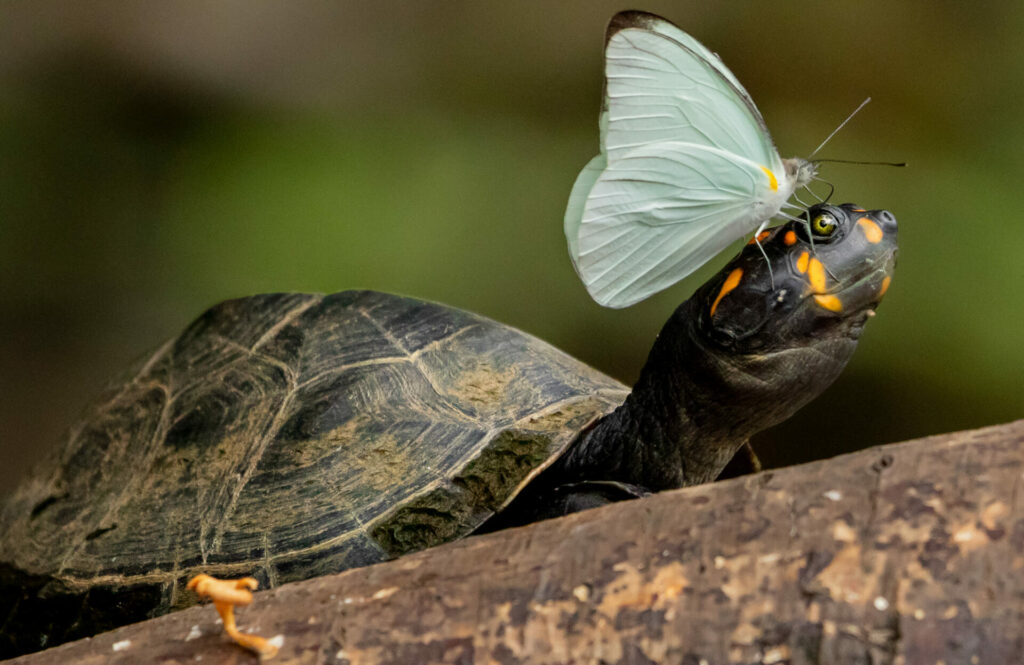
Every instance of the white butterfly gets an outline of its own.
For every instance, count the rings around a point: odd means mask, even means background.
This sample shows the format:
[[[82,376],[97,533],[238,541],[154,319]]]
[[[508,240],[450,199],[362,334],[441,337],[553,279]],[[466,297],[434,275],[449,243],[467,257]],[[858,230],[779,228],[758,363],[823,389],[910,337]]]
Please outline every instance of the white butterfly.
[[[574,183],[563,223],[573,264],[593,299],[613,309],[629,306],[679,281],[736,240],[769,223],[796,190],[815,178],[816,164],[800,158],[780,159],[764,121],[746,90],[716,55],[663,17],[630,10],[613,16],[606,34],[606,88],[600,122],[601,153],[586,165]]]

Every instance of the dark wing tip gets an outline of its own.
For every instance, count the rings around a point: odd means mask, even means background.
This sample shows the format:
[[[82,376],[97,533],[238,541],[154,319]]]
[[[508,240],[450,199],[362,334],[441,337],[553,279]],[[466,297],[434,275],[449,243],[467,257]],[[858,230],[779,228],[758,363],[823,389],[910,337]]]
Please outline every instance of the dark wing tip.
[[[615,34],[621,30],[631,28],[650,29],[650,25],[660,22],[672,23],[662,17],[648,12],[637,10],[627,10],[616,13],[610,21],[606,30],[605,40],[606,44],[611,38]]]

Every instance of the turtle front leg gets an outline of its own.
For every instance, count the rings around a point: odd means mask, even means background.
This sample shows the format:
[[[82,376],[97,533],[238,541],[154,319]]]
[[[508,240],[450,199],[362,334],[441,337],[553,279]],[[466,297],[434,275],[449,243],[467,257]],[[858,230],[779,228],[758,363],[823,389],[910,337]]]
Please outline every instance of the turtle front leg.
[[[523,525],[541,520],[554,518],[620,501],[650,496],[651,492],[636,485],[615,481],[583,481],[563,484],[552,487],[544,487],[542,483],[536,483],[528,486],[504,509],[486,522],[473,533],[480,534]]]
[[[760,472],[763,468],[762,463],[748,441],[741,447],[715,480],[723,480]]]

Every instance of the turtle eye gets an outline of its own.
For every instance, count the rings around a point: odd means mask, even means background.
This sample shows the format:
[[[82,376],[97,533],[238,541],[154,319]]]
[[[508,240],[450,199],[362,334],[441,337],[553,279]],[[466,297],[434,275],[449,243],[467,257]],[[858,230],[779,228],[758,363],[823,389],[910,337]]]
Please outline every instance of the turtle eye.
[[[817,236],[827,237],[833,234],[836,229],[838,224],[834,216],[829,213],[820,213],[813,218],[811,225],[813,233]]]

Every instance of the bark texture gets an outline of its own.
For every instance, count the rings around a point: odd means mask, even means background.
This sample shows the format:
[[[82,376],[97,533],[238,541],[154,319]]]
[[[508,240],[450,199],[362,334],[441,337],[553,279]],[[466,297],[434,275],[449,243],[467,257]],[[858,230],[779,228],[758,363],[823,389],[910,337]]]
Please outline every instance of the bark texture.
[[[241,629],[284,640],[274,664],[469,663],[511,665],[516,663],[701,664],[732,663],[907,664],[943,662],[947,665],[1021,662],[1024,651],[1024,420],[1009,424],[880,447],[815,463],[672,492],[443,546],[383,564],[288,585],[261,594],[238,615]],[[19,659],[17,663],[254,663],[256,657],[225,641],[212,607],[196,607]]]

